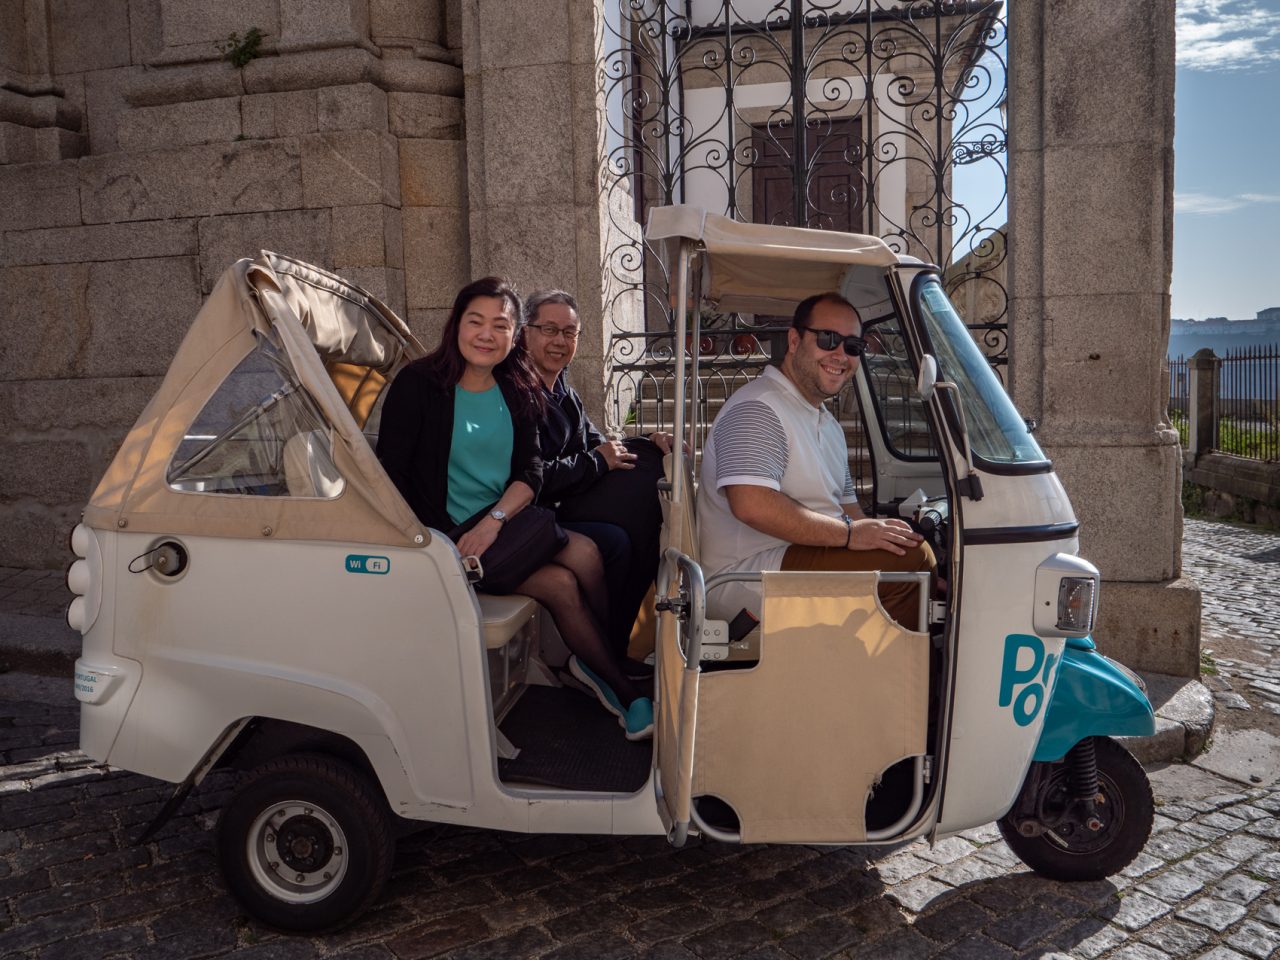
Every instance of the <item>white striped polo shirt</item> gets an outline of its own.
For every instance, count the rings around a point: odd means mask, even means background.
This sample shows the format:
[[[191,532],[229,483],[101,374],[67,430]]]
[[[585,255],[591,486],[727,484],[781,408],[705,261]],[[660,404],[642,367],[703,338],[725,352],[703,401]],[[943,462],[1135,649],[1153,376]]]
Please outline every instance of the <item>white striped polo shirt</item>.
[[[714,421],[703,454],[697,503],[700,560],[707,578],[723,572],[779,570],[788,542],[754,529],[735,518],[722,488],[729,485],[758,485],[780,491],[811,510],[832,517],[840,517],[844,504],[858,501],[848,466],[846,438],[836,418],[823,406],[813,407],[780,370],[770,365],[759,378],[733,394]],[[759,584],[728,584],[708,594],[708,617],[731,621],[744,606],[759,615],[760,595]]]

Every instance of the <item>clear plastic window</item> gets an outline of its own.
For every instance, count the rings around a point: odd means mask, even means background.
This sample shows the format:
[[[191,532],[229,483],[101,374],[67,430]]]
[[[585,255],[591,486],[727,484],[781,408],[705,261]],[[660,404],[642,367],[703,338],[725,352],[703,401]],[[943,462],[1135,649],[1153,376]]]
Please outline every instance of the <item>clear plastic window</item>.
[[[300,386],[282,354],[262,338],[257,346],[225,379],[196,418],[175,453],[166,478],[172,489],[189,492],[330,499],[339,496],[345,484],[331,458],[331,431],[308,394]]]
[[[898,316],[868,325],[863,331],[869,345],[862,361],[877,415],[863,418],[865,422],[879,419],[884,439],[891,452],[900,458],[910,460],[933,460],[936,455],[924,408],[916,387],[916,379],[908,355],[908,349]]]

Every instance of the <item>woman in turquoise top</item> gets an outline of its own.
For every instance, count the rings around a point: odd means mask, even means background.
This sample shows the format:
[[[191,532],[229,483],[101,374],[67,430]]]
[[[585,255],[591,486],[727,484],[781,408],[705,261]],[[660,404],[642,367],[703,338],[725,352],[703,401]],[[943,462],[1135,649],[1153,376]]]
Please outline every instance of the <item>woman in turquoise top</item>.
[[[461,555],[483,558],[511,518],[531,504],[541,486],[542,472],[537,430],[542,415],[543,393],[517,332],[521,310],[519,298],[507,282],[491,276],[467,285],[456,298],[437,350],[402,369],[389,389],[382,410],[377,453],[391,479],[424,524],[451,534]],[[652,702],[643,686],[630,678],[604,638],[601,624],[607,623],[607,594],[599,551],[587,537],[567,532],[568,544],[510,591],[532,597],[546,607],[572,654],[570,668],[618,718],[630,740],[652,736]]]

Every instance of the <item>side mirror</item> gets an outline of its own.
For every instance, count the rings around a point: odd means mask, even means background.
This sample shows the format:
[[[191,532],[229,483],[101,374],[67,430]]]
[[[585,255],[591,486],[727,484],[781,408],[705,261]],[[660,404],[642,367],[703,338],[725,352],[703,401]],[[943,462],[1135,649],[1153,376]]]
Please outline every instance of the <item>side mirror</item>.
[[[920,369],[917,381],[917,389],[921,399],[927,402],[933,395],[937,379],[938,369],[935,357],[930,354],[924,354],[921,360]]]

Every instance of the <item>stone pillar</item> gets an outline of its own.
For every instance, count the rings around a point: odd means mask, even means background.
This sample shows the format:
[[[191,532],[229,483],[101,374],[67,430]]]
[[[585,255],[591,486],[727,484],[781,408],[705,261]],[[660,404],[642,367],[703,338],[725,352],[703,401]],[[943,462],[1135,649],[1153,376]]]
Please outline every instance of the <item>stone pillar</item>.
[[[1217,444],[1218,407],[1221,361],[1210,348],[1203,348],[1195,353],[1188,361],[1189,380],[1188,389],[1188,454],[1192,464],[1200,456],[1215,448]]]
[[[1057,467],[1081,523],[1081,554],[1099,566],[1104,577],[1097,640],[1102,650],[1137,668],[1192,677],[1198,672],[1200,596],[1195,584],[1181,578],[1181,482],[1177,435],[1167,422],[1162,370],[1169,332],[1173,166],[1174,8],[1163,0],[1117,4],[1104,0],[1013,4],[1010,13],[1010,389],[1023,414],[1041,420],[1038,438]]]
[[[638,297],[616,298],[617,274],[608,267],[608,252],[617,242],[617,224],[632,217],[601,187],[606,118],[597,65],[603,40],[603,0],[463,0],[463,37],[472,277],[495,273],[514,279],[523,294],[539,288],[560,287],[573,293],[579,302],[583,330],[571,376],[593,418],[604,425],[604,400],[609,332],[619,310],[638,311]]]
[[[53,80],[49,24],[45,0],[27,0],[0,5],[0,164],[52,161],[79,156],[86,149],[87,139],[82,133],[83,114],[77,105],[68,100],[63,87]],[[60,50],[61,58],[66,59],[66,50]]]

